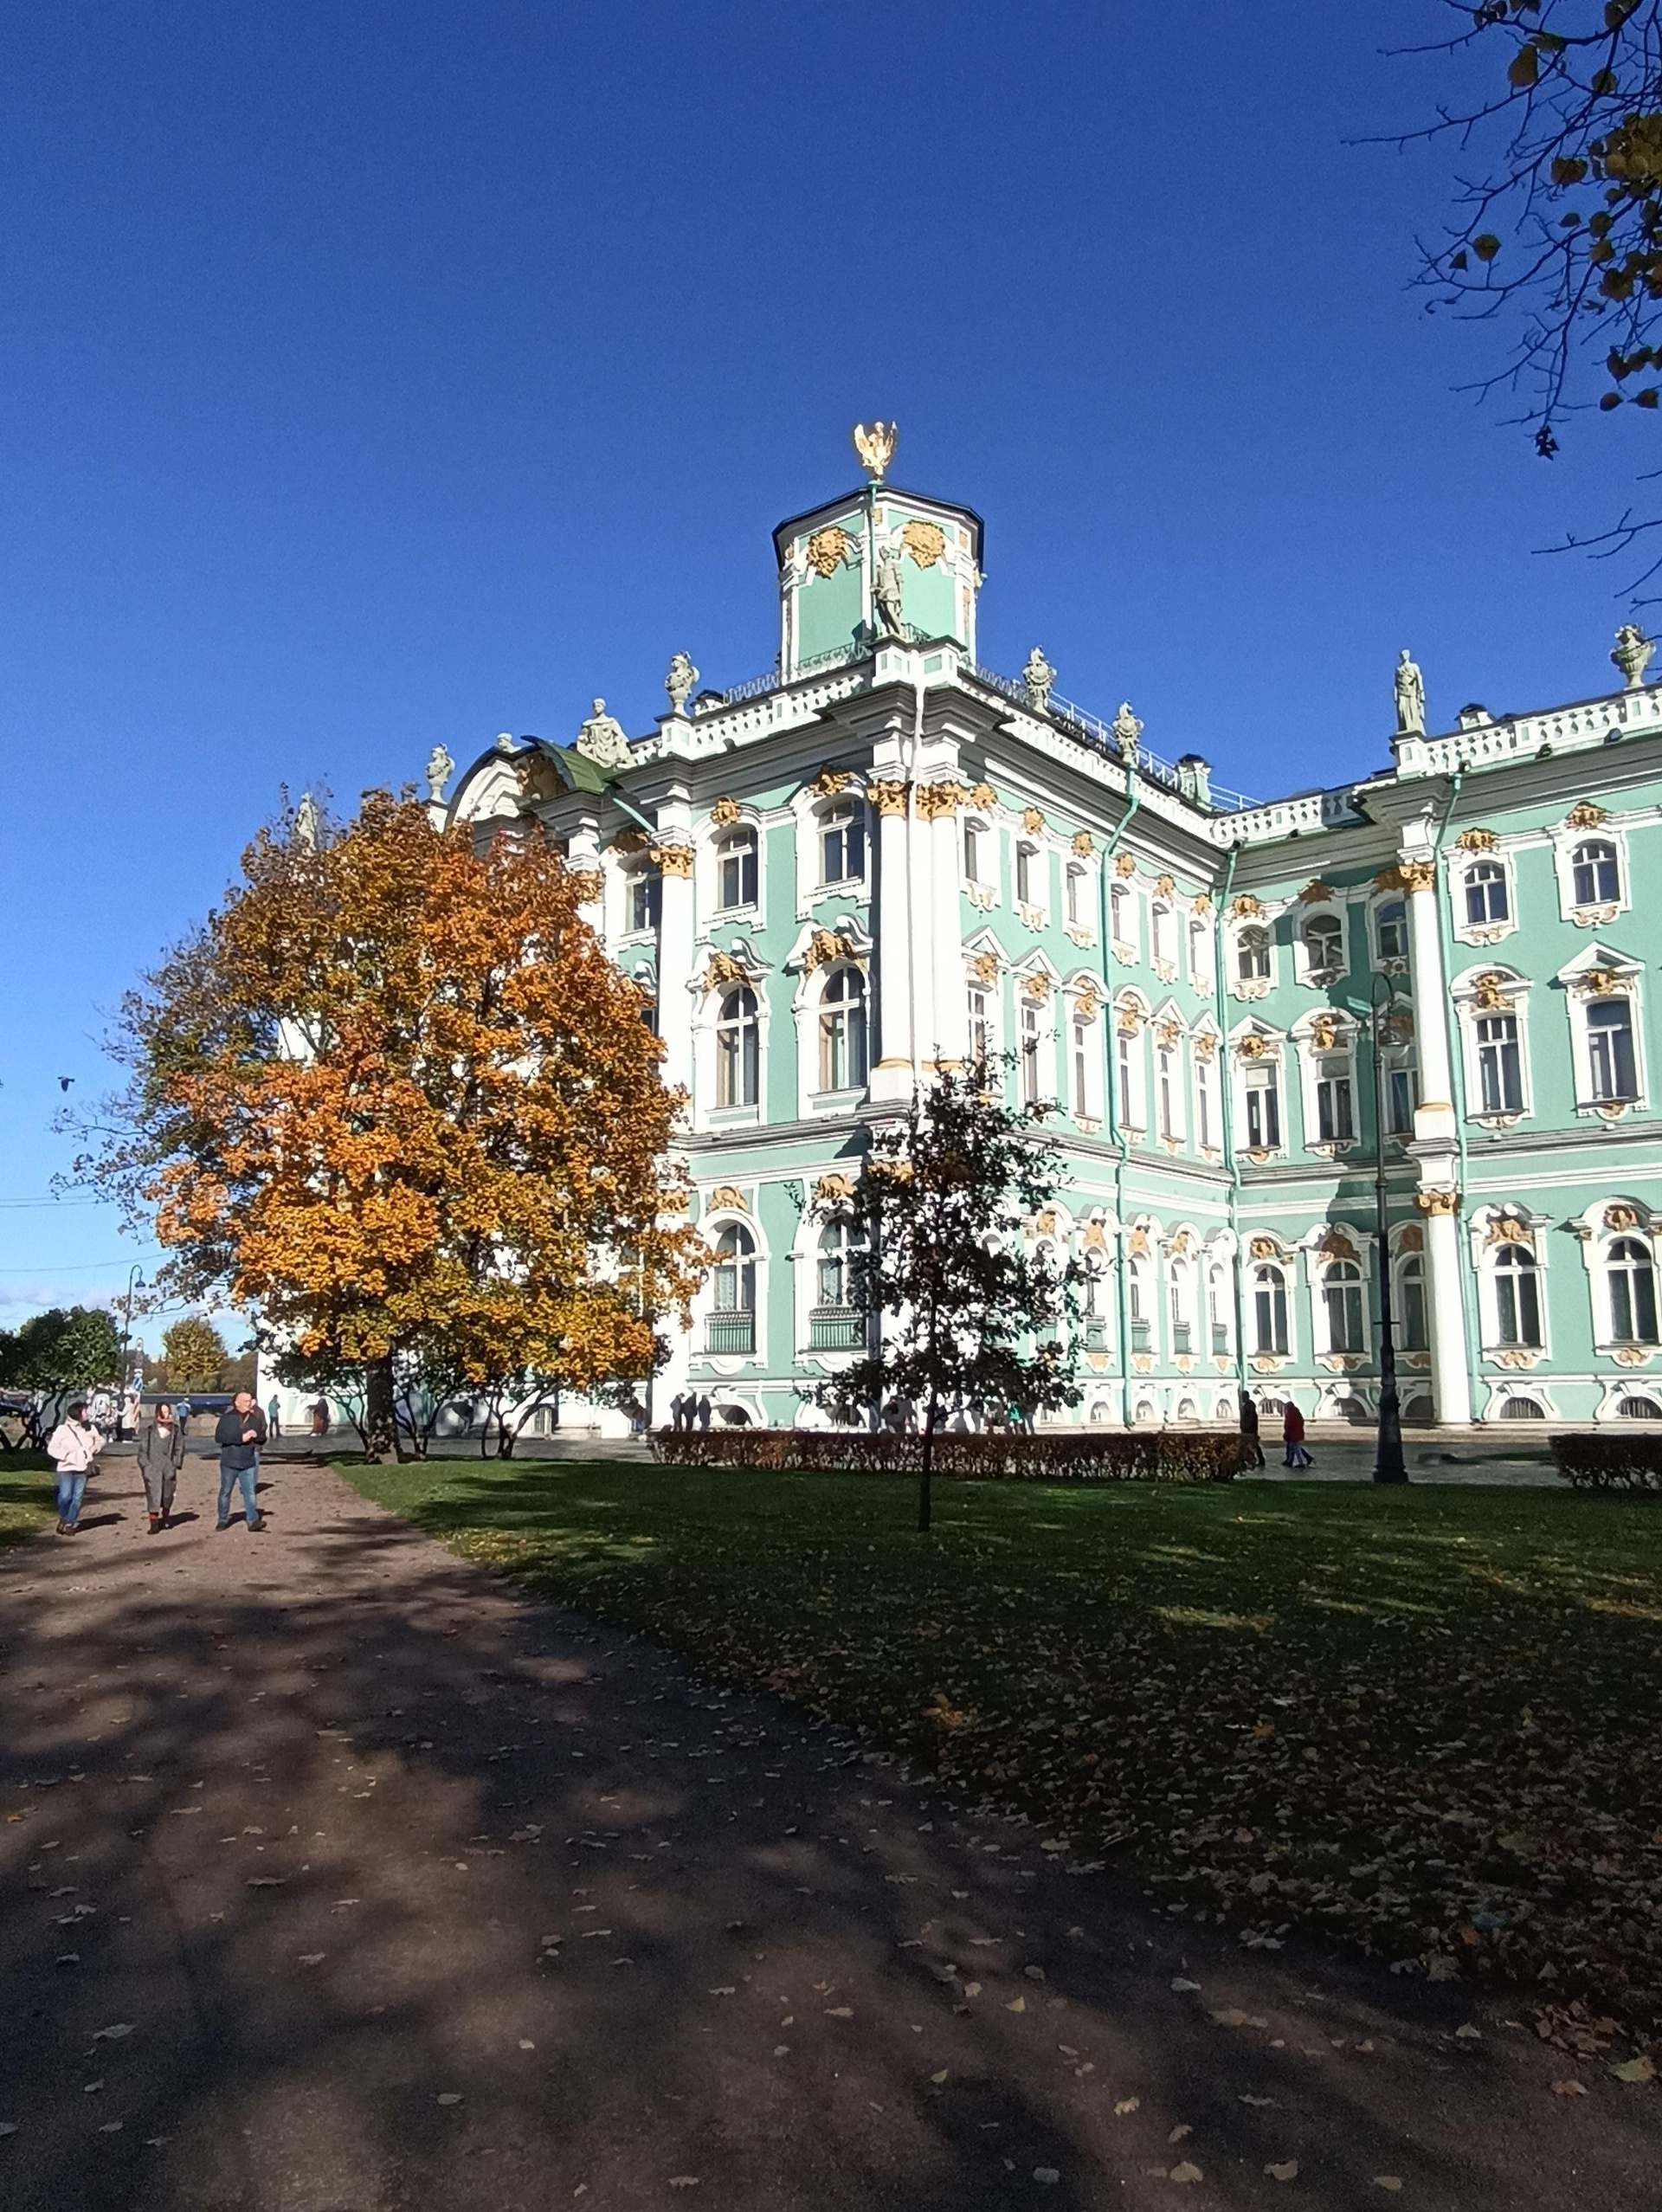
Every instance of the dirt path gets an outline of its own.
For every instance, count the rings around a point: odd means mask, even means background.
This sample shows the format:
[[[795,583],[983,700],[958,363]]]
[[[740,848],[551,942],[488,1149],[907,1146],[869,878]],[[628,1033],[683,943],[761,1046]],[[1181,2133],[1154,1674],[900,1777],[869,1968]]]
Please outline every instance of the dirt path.
[[[685,2204],[743,2212],[1261,2206],[1401,2204],[1439,2212],[1655,2207],[1662,2154],[1662,2095],[1583,2067],[1586,2097],[1552,2094],[1575,2066],[1504,2021],[1506,2007],[1339,1959],[1256,1951],[1158,1919],[1132,1886],[1053,1863],[1021,1825],[959,1816],[934,1790],[770,1702],[712,1692],[659,1651],[513,1596],[314,1467],[271,1470],[268,1535],[212,1532],[211,1470],[191,1462],[181,1505],[202,1518],[149,1539],[132,1464],[118,1462],[97,1482],[78,1538],[43,1538],[0,1563],[0,2202],[11,2212],[196,2212],[233,2205],[269,2212],[525,2212]]]

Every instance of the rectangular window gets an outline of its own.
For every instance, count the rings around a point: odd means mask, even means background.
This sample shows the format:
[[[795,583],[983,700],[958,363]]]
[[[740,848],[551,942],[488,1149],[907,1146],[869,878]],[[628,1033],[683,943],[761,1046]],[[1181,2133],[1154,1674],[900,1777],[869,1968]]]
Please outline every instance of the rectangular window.
[[[822,883],[828,885],[862,879],[865,874],[866,826],[864,803],[851,801],[834,807],[821,817]]]
[[[990,1055],[991,1036],[987,992],[983,990],[971,987],[968,996],[970,1056],[976,1063],[986,1061]]]
[[[1072,926],[1079,927],[1083,921],[1083,893],[1085,879],[1084,870],[1077,866],[1070,866],[1066,872],[1066,921]]]
[[[1214,1141],[1212,1132],[1212,1072],[1210,1061],[1198,1058],[1195,1062],[1196,1132],[1199,1144],[1202,1149],[1210,1149]]]
[[[1500,1345],[1504,1346],[1538,1347],[1541,1341],[1537,1270],[1528,1256],[1504,1250],[1495,1269],[1496,1299]]]
[[[1169,1141],[1176,1138],[1174,1098],[1174,1054],[1170,1048],[1161,1046],[1156,1054],[1156,1070],[1160,1135]]]
[[[1246,1099],[1248,1148],[1253,1150],[1276,1149],[1280,1144],[1279,1090],[1274,1070],[1256,1071],[1248,1077]]]
[[[1123,885],[1116,883],[1111,887],[1110,899],[1111,935],[1116,944],[1129,946],[1133,942],[1129,927],[1129,894]]]
[[[1192,918],[1188,925],[1189,963],[1191,979],[1197,987],[1203,983],[1208,971],[1207,952],[1207,931],[1204,920]]]
[[[979,867],[981,830],[980,824],[966,820],[963,831],[963,873],[967,882],[975,883],[981,881]]]
[[[1348,1072],[1323,1073],[1317,1084],[1318,1140],[1325,1142],[1350,1141],[1354,1135],[1351,1081]]]
[[[1478,1018],[1477,1026],[1480,1108],[1483,1112],[1521,1112],[1523,1106],[1518,1029],[1516,1016],[1495,1016]]]
[[[629,928],[631,932],[643,932],[659,927],[661,907],[661,879],[656,872],[641,872],[631,877],[629,887]]]
[[[730,841],[720,848],[718,874],[718,905],[723,910],[756,905],[757,894],[757,853],[754,839],[745,837]]]
[[[1412,1136],[1414,1125],[1414,1112],[1419,1102],[1417,1071],[1410,1066],[1390,1069],[1388,1078],[1388,1112],[1389,1133],[1401,1137]]]
[[[1085,1119],[1091,1116],[1089,1059],[1092,1025],[1076,1019],[1072,1027],[1074,1102],[1075,1119]]]
[[[1037,1106],[1041,1100],[1040,1048],[1040,1016],[1039,1008],[1030,1001],[1024,1001],[1021,1016],[1021,1066],[1022,1094],[1025,1104]]]
[[[1636,1069],[1632,1025],[1626,1001],[1596,1003],[1588,1012],[1588,1042],[1592,1099],[1600,1101],[1631,1100],[1637,1096]]]
[[[1036,855],[1034,848],[1022,844],[1017,847],[1015,860],[1015,896],[1018,902],[1030,906],[1037,903],[1033,893],[1036,872],[1034,865]]]
[[[1117,1034],[1116,1064],[1118,1093],[1118,1106],[1119,1120],[1123,1125],[1140,1126],[1137,1116],[1137,1104],[1132,1087],[1131,1036],[1123,1029]]]

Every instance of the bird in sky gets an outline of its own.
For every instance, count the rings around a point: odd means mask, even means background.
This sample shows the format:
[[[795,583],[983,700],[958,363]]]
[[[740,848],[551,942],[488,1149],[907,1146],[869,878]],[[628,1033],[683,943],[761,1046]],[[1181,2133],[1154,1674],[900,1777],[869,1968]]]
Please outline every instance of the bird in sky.
[[[72,1077],[60,1075],[57,1079],[61,1092],[67,1093],[75,1080]]]

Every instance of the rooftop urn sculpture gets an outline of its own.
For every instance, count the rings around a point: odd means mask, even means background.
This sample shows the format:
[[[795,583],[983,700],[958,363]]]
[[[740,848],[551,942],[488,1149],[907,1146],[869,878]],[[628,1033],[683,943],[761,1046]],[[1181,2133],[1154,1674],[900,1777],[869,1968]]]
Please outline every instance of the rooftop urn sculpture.
[[[686,652],[678,650],[671,659],[664,681],[665,688],[670,700],[673,712],[678,717],[685,715],[688,700],[699,679],[699,673]]]
[[[1422,673],[1413,661],[1408,648],[1401,651],[1394,678],[1397,735],[1425,734],[1426,699]]]
[[[576,750],[600,767],[615,768],[627,764],[630,757],[629,741],[620,723],[606,713],[604,699],[595,698],[592,714],[582,723],[576,742]]]
[[[454,760],[441,742],[435,745],[428,756],[425,771],[428,790],[428,802],[436,805],[441,802],[445,787],[454,769]]]
[[[1614,645],[1609,657],[1622,674],[1626,689],[1633,690],[1643,687],[1646,670],[1656,649],[1655,645],[1636,623],[1626,623],[1618,629]]]
[[[1046,659],[1040,648],[1036,645],[1032,648],[1021,672],[1021,680],[1029,699],[1035,708],[1042,712],[1047,708],[1057,671]]]

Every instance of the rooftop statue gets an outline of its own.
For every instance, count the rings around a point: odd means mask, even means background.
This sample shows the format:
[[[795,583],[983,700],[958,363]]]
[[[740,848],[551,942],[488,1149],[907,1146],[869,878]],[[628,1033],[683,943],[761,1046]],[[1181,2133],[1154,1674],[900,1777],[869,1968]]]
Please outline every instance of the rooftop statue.
[[[1051,689],[1058,672],[1047,661],[1040,648],[1035,645],[1032,649],[1021,671],[1021,679],[1029,698],[1034,706],[1042,711],[1047,706]]]
[[[1129,762],[1135,762],[1143,724],[1133,713],[1129,702],[1122,702],[1111,728],[1124,758]]]
[[[678,650],[672,657],[665,679],[665,689],[669,698],[673,713],[679,717],[685,714],[688,700],[699,679],[699,673],[686,652]]]
[[[1401,649],[1395,674],[1395,695],[1397,734],[1425,734],[1425,692],[1422,674],[1406,648]]]
[[[879,635],[898,639],[905,635],[902,615],[902,584],[901,556],[899,545],[892,542],[880,551],[877,561],[873,594]]]
[[[853,442],[861,462],[873,484],[882,481],[898,444],[898,424],[877,421],[867,429],[864,424],[857,423],[852,430]]]
[[[592,714],[582,723],[576,742],[577,751],[602,768],[615,768],[627,764],[630,758],[629,742],[622,725],[606,713],[604,699],[595,698]]]
[[[321,822],[320,812],[309,790],[303,794],[296,810],[294,820],[293,836],[296,842],[310,849],[316,849]]]
[[[447,748],[441,743],[435,745],[428,758],[426,769],[429,803],[436,804],[441,801],[445,786],[454,770],[455,763]]]

